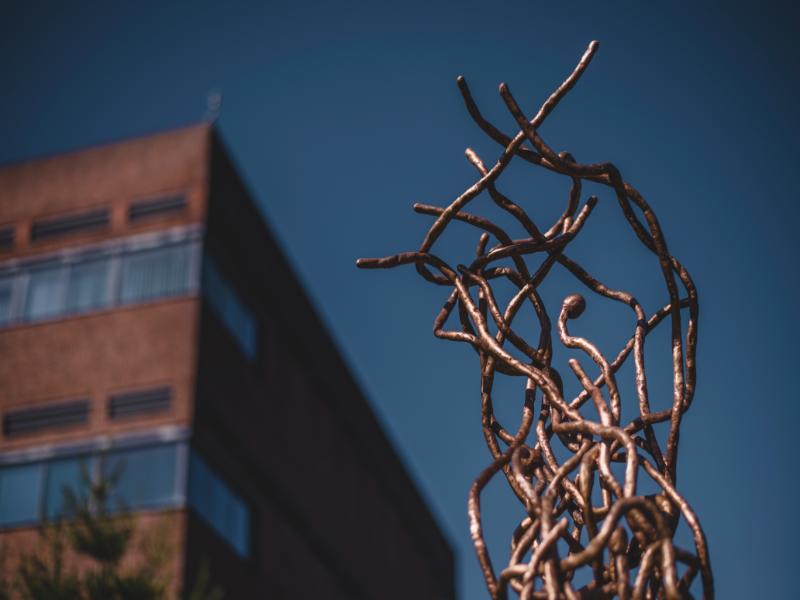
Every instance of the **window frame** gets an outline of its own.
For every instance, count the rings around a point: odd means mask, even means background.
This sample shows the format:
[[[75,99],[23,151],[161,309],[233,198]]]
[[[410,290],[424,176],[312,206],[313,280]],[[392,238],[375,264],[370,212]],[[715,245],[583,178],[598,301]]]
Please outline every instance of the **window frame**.
[[[153,442],[145,444],[124,447],[112,448],[92,456],[97,463],[97,476],[106,475],[105,471],[110,462],[116,456],[120,456],[124,466],[125,455],[132,453],[146,452],[152,450],[171,450],[174,454],[172,470],[170,477],[172,483],[168,498],[158,501],[139,500],[137,504],[127,502],[119,504],[124,512],[146,512],[156,510],[162,510],[180,505],[183,494],[177,493],[176,486],[179,471],[189,466],[183,465],[179,462],[180,457],[177,448],[180,443],[163,443]],[[111,512],[116,512],[116,507],[112,504],[109,508]],[[122,468],[121,477],[125,477],[125,467]],[[115,495],[112,487],[112,494],[110,500],[114,499]]]
[[[32,257],[10,259],[0,262],[0,278],[8,278],[11,289],[8,318],[0,321],[0,330],[16,326],[53,321],[127,306],[143,304],[187,296],[197,296],[200,292],[200,270],[203,229],[202,225],[194,224],[110,240],[97,244],[65,249]],[[181,248],[186,254],[185,274],[177,291],[125,301],[121,298],[124,260],[128,257],[142,251],[154,250],[160,248]],[[95,261],[108,261],[104,299],[98,306],[69,310],[67,302],[73,269],[80,265]],[[36,269],[50,263],[58,269],[60,279],[57,304],[58,308],[54,313],[30,317],[26,313],[31,287],[31,278]]]
[[[24,294],[20,300],[22,305],[19,308],[20,312],[18,316],[21,323],[30,323],[51,320],[55,318],[59,318],[64,313],[64,301],[66,293],[67,275],[67,269],[65,263],[57,259],[45,259],[33,261],[27,264],[23,275],[25,283],[24,286]],[[47,272],[51,270],[57,271],[58,287],[57,292],[58,296],[56,304],[57,308],[54,312],[32,317],[29,314],[29,302],[31,298],[32,281],[37,273]]]
[[[254,542],[253,528],[254,520],[254,512],[251,505],[243,494],[234,486],[195,448],[191,446],[187,462],[186,507],[218,537],[242,560],[251,560],[253,556]],[[215,515],[205,514],[200,506],[195,503],[192,487],[192,465],[194,461],[198,461],[208,474],[212,482],[216,481],[226,495],[234,500],[236,504],[242,508],[246,516],[244,548],[238,546],[232,533],[225,531],[225,523],[215,522]],[[212,507],[218,510],[220,507]]]
[[[226,331],[233,340],[248,363],[252,363],[257,360],[260,350],[260,322],[256,315],[242,298],[240,292],[223,273],[217,262],[208,252],[203,252],[200,280],[201,294],[204,304],[208,306]],[[243,316],[251,328],[248,332],[244,332],[238,328],[232,315],[224,311],[222,304],[226,301],[233,302],[237,310],[235,317]],[[213,291],[215,287],[209,283],[217,283],[217,292]]]
[[[123,253],[120,257],[120,266],[119,285],[116,297],[116,304],[122,306],[147,303],[159,299],[165,299],[185,295],[191,287],[191,275],[192,249],[191,244],[175,242],[151,247],[140,248]],[[162,260],[155,260],[156,263],[166,264],[165,258],[169,258],[171,270],[176,268],[172,261],[178,265],[185,260],[184,268],[180,281],[168,283],[168,288],[155,293],[151,290],[143,295],[135,290],[130,296],[125,288],[127,279],[133,271],[132,265],[136,259],[140,259],[146,254],[161,255]]]
[[[174,448],[175,460],[172,476],[172,490],[169,500],[161,504],[142,507],[130,507],[126,510],[132,514],[155,512],[186,508],[187,488],[188,482],[189,430],[183,427],[169,426],[143,433],[127,434],[110,441],[100,436],[89,442],[66,444],[55,446],[48,445],[23,450],[0,453],[0,476],[7,469],[28,466],[39,466],[39,488],[36,503],[36,518],[32,521],[0,522],[0,533],[7,530],[36,526],[47,521],[47,502],[50,485],[49,468],[52,463],[71,459],[86,460],[93,478],[99,477],[102,472],[105,456],[117,452],[134,451],[151,447],[170,446]],[[111,504],[112,511],[116,508]]]
[[[32,467],[37,468],[38,474],[38,488],[35,511],[36,516],[32,519],[27,518],[23,519],[6,521],[2,516],[2,507],[0,507],[0,529],[8,529],[26,527],[37,524],[41,521],[43,492],[46,488],[46,466],[40,462],[30,462],[10,465],[8,470]],[[0,488],[4,487],[5,468],[0,476]],[[2,489],[0,489],[0,500],[2,500]]]
[[[39,486],[36,501],[36,519],[0,523],[0,532],[21,528],[28,528],[59,519],[65,515],[49,515],[49,501],[53,484],[50,470],[55,463],[72,460],[85,461],[92,477],[97,479],[106,467],[106,460],[115,454],[152,448],[172,448],[174,452],[174,466],[172,474],[172,492],[169,499],[161,503],[142,506],[127,506],[123,509],[131,514],[159,512],[180,509],[189,511],[209,528],[240,560],[249,561],[253,559],[257,540],[255,535],[256,511],[247,496],[190,444],[190,429],[182,427],[169,426],[140,433],[124,435],[110,441],[100,436],[89,442],[57,446],[41,446],[36,448],[0,453],[0,477],[9,469],[30,466],[38,468]],[[223,509],[221,513],[222,517],[215,522],[211,515],[203,513],[193,500],[190,475],[192,460],[199,460],[211,477],[210,481],[221,486],[225,497],[235,503],[231,505],[237,510],[241,509],[245,518],[243,531],[236,531],[237,521],[224,518],[230,512]],[[235,534],[244,532],[244,541],[239,544]],[[225,531],[225,526],[233,525],[230,531]],[[108,507],[113,511],[117,508],[112,504]]]
[[[57,520],[65,516],[64,514],[55,514],[52,518],[49,512],[49,503],[52,484],[51,477],[51,470],[54,463],[63,463],[69,461],[77,461],[79,466],[82,462],[86,464],[90,476],[93,481],[97,478],[99,466],[99,461],[96,455],[90,454],[79,455],[72,456],[52,458],[48,460],[41,461],[43,472],[43,483],[41,496],[39,502],[39,522],[47,522],[53,520]]]
[[[66,272],[63,296],[63,307],[62,316],[68,316],[77,315],[100,310],[104,307],[113,303],[113,298],[112,289],[109,285],[112,271],[113,255],[109,252],[87,250],[78,255],[72,255],[66,258],[62,263]],[[77,267],[97,263],[102,261],[106,261],[106,267],[103,297],[103,301],[96,306],[73,309],[68,305],[71,286],[73,282],[73,274]]]

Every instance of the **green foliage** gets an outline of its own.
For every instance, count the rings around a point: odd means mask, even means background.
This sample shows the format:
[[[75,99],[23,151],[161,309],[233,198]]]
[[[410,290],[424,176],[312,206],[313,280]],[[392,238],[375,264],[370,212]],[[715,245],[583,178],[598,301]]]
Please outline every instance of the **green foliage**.
[[[0,600],[19,598],[23,600],[167,600],[170,580],[163,573],[171,552],[166,524],[138,538],[136,565],[122,569],[120,565],[135,538],[135,525],[132,517],[122,506],[113,511],[110,506],[113,489],[121,473],[121,467],[96,482],[82,466],[82,490],[63,489],[67,518],[40,526],[40,550],[21,556],[17,571],[9,577],[4,564],[4,549],[0,546]],[[224,595],[218,587],[211,586],[208,565],[203,563],[188,600],[222,600]],[[64,568],[64,556],[67,549],[89,559],[92,566],[80,572]]]
[[[69,488],[64,488],[66,514],[70,517],[69,533],[72,546],[78,553],[91,558],[105,568],[113,567],[117,565],[128,548],[134,529],[133,522],[128,513],[122,511],[115,515],[111,514],[109,505],[112,491],[122,473],[120,468],[94,482],[83,464],[81,469],[83,488],[89,492],[83,494]]]
[[[11,584],[7,576],[5,547],[0,544],[0,600],[11,600]]]
[[[63,567],[64,541],[63,528],[60,523],[50,528],[41,530],[40,534],[47,553],[43,557],[37,554],[31,554],[22,556],[18,570],[16,582],[16,587],[24,600],[74,600],[81,597],[80,590],[80,583],[76,575],[65,571]],[[8,592],[10,598],[10,588]]]
[[[166,597],[165,586],[141,571],[123,575],[113,569],[103,568],[86,573],[83,582],[83,597],[87,600],[160,600]]]
[[[200,566],[195,583],[186,600],[222,600],[224,597],[224,593],[219,586],[211,586],[210,573],[208,562],[204,561]]]

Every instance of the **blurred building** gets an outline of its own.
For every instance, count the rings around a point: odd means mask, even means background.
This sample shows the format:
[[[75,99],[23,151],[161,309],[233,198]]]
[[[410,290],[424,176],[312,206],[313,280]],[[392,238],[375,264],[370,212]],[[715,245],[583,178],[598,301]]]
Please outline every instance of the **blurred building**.
[[[211,125],[202,125],[0,168],[0,542],[14,553],[36,544],[36,524],[63,513],[63,486],[80,486],[81,464],[97,475],[123,465],[115,497],[135,513],[139,529],[168,525],[176,581],[190,585],[204,560],[228,598],[448,599],[454,597],[452,553],[281,252]]]

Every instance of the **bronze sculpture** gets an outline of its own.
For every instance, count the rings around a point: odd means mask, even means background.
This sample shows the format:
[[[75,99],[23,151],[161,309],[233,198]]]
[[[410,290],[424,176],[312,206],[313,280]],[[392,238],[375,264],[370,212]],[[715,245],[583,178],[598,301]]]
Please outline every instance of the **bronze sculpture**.
[[[433,326],[436,337],[471,344],[480,356],[483,434],[494,461],[476,479],[469,493],[468,508],[472,539],[491,598],[506,598],[509,586],[524,599],[626,598],[685,598],[699,572],[704,598],[713,599],[713,580],[706,541],[697,516],[675,487],[679,431],[683,415],[692,403],[696,379],[697,292],[687,270],[669,253],[657,217],[640,193],[626,182],[612,163],[580,164],[567,152],[555,152],[539,135],[538,128],[587,68],[599,45],[593,41],[570,76],[552,93],[532,119],[526,118],[505,83],[499,92],[520,130],[510,138],[481,115],[462,76],[457,81],[469,113],[482,130],[505,149],[491,169],[469,148],[465,154],[481,177],[446,208],[416,204],[413,210],[436,218],[418,250],[378,259],[359,259],[361,268],[387,268],[413,263],[420,275],[432,283],[452,289]],[[603,184],[613,190],[625,219],[643,245],[657,257],[669,301],[649,317],[633,295],[607,287],[566,254],[567,247],[580,232],[598,201],[593,195],[580,207],[582,180]],[[552,326],[548,311],[537,290],[555,265],[565,269],[593,293],[629,306],[635,323],[630,339],[611,361],[590,340],[571,334],[568,324],[582,314],[586,300],[576,293],[565,298],[555,323],[560,343],[588,356],[600,372],[593,380],[574,357],[567,364],[583,390],[572,400],[565,399],[562,375],[552,363]],[[536,225],[522,207],[496,189],[496,181],[514,157],[570,178],[571,188],[562,214],[546,231]],[[527,513],[512,536],[508,566],[496,573],[482,534],[480,491],[500,471]],[[646,336],[664,320],[670,322],[673,383],[671,408],[654,412],[650,408],[644,354]],[[437,240],[453,220],[463,221],[482,231],[472,263],[454,268],[431,252]],[[494,415],[492,390],[496,374],[522,377],[525,381],[520,428],[515,432],[506,430]],[[463,209],[483,191],[524,229],[528,237],[515,240],[498,224]],[[615,375],[632,354],[637,398],[635,419],[622,420],[623,407]],[[511,325],[523,304],[530,303],[541,328],[536,346],[529,343]],[[501,278],[511,281],[517,291],[505,308],[499,306],[491,283]],[[693,533],[694,552],[675,546],[673,539],[681,516]],[[642,471],[661,488],[657,494],[639,495],[636,479]],[[654,427],[668,423],[666,446],[662,451]],[[590,420],[580,409],[591,400],[600,420]],[[576,589],[573,581],[578,571],[585,570],[590,582]],[[570,455],[560,463],[552,448],[556,440]],[[532,273],[526,259],[537,254],[545,259]],[[444,329],[455,308],[461,328]],[[624,463],[624,476],[619,480],[612,471],[612,462]],[[684,341],[682,312],[688,313]],[[511,345],[522,358],[516,358],[506,346]],[[559,539],[568,551],[559,552]],[[536,412],[537,391],[542,399]],[[487,246],[493,236],[497,245]]]

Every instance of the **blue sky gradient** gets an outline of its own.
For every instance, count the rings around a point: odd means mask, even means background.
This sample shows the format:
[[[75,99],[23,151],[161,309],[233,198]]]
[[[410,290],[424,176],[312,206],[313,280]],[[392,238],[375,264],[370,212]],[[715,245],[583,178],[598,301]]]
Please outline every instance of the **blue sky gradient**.
[[[582,80],[540,130],[549,143],[585,162],[613,161],[655,208],[673,253],[691,270],[700,294],[699,383],[694,405],[683,421],[679,488],[699,513],[709,539],[719,599],[784,598],[793,587],[800,525],[792,515],[798,492],[797,398],[791,383],[796,364],[798,269],[796,166],[798,162],[798,14],[788,3],[502,2],[152,2],[134,3],[5,2],[0,9],[0,164],[200,121],[209,89],[222,88],[225,99],[219,129],[273,228],[457,552],[459,594],[465,600],[487,597],[467,533],[466,498],[471,479],[490,461],[480,433],[478,363],[469,348],[434,339],[430,329],[445,293],[420,279],[413,270],[358,272],[354,259],[416,248],[430,220],[411,211],[412,202],[446,205],[477,178],[462,152],[470,145],[490,164],[501,151],[469,119],[455,84],[456,75],[465,74],[482,111],[508,133],[515,131],[496,89],[505,80],[529,114],[570,71],[590,40],[600,40],[600,51]],[[655,260],[639,246],[607,190],[586,186],[601,202],[570,254],[607,283],[633,291],[651,313],[665,302]],[[514,164],[500,187],[545,223],[562,207],[568,183],[527,166]],[[587,295],[588,311],[574,326],[611,354],[632,331],[628,313]],[[484,504],[490,545],[505,560],[507,540],[520,510],[500,481],[487,490]],[[657,409],[669,400],[668,338],[661,333],[649,338],[651,391]],[[470,261],[477,235],[465,227],[455,227],[441,242],[442,255],[455,263]],[[498,384],[498,413],[513,422],[521,402],[518,380]],[[581,290],[571,279],[558,274],[543,292],[553,312],[565,294]],[[491,201],[481,196],[470,209],[491,216]]]

